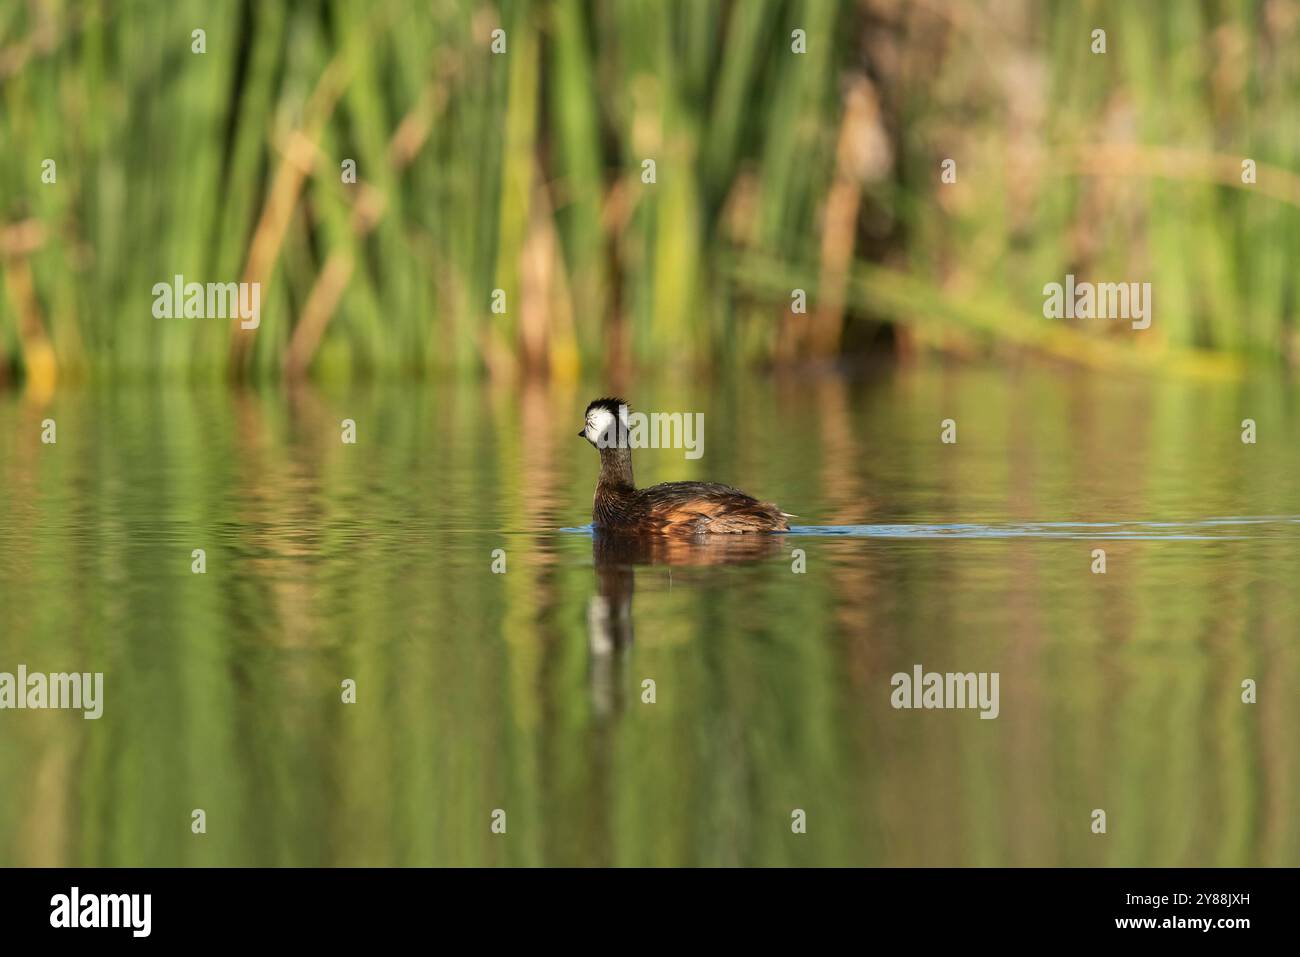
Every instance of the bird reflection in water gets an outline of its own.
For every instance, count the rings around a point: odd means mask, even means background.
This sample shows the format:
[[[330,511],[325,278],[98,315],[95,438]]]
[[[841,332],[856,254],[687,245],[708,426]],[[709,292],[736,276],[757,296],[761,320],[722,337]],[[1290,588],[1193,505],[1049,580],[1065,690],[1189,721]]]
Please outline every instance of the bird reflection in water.
[[[633,638],[632,601],[634,589],[634,568],[637,564],[697,567],[739,564],[770,558],[782,552],[782,537],[766,534],[740,534],[703,536],[690,538],[603,532],[596,530],[593,539],[593,558],[597,588],[589,602],[587,613],[592,696],[598,713],[607,714],[621,709],[628,686],[625,671]]]

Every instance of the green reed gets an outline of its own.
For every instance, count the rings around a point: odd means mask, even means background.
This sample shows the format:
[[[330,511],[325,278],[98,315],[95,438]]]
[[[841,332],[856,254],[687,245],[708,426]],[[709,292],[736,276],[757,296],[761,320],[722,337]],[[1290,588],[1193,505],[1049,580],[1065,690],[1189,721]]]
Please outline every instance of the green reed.
[[[1260,3],[979,5],[752,1],[419,3],[60,2],[35,0],[0,13],[0,370],[43,380],[86,373],[214,378],[311,372],[326,379],[384,373],[574,373],[628,365],[768,363],[861,351],[889,339],[965,354],[1003,345],[1101,363],[1178,364],[1198,355],[1295,358],[1295,253],[1300,246],[1299,89],[1296,18]],[[1094,281],[1152,281],[1157,320],[1143,335],[1111,322],[1072,324],[1042,318],[1042,286],[1071,272]],[[220,320],[155,320],[150,287],[180,272],[190,281],[262,281],[262,326],[251,336]],[[1243,158],[1259,164],[1257,184],[1239,181]],[[808,314],[791,312],[792,289],[807,291]],[[942,160],[956,160],[957,183],[940,183]],[[1092,53],[1090,32],[1107,30],[1107,53]],[[57,161],[57,184],[40,182],[44,159]],[[358,183],[341,182],[340,163],[355,160]],[[194,29],[206,30],[206,53],[190,51]],[[806,31],[806,53],[792,53],[792,30]],[[506,53],[491,52],[494,29],[505,30]],[[644,160],[655,160],[655,183],[642,182]],[[491,310],[494,289],[505,292],[505,313]]]

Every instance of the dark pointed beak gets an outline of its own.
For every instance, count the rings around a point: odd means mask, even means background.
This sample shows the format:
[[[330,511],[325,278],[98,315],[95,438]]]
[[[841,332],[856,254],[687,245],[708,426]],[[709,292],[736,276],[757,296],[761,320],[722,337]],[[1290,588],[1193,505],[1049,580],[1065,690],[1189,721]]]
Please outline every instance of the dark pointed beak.
[[[585,430],[580,430],[578,434],[577,432],[578,437],[585,437]]]

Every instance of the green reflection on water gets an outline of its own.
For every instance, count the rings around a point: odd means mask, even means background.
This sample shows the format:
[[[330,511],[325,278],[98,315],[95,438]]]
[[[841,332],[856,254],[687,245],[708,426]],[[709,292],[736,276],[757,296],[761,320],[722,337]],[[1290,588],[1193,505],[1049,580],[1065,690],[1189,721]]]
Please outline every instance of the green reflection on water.
[[[574,435],[588,393],[567,387],[388,386],[351,392],[197,391],[140,386],[60,392],[46,404],[0,395],[0,670],[104,671],[105,716],[94,722],[70,712],[0,710],[0,864],[468,864],[1297,865],[1300,525],[1278,519],[1211,532],[1203,539],[999,536],[998,527],[1040,521],[1177,521],[1300,514],[1296,406],[1286,383],[1258,378],[1243,386],[1144,383],[1040,373],[926,371],[850,379],[643,386],[632,396],[640,408],[703,411],[708,441],[698,462],[671,451],[638,452],[639,482],[711,477],[775,500],[810,526],[986,523],[994,534],[976,538],[802,535],[748,545],[619,548],[570,528],[588,523],[596,455]],[[918,664],[932,671],[999,671],[1002,713],[894,711],[889,676]],[[939,443],[940,419],[958,420],[958,444]],[[1240,443],[1240,420],[1258,420],[1259,443]],[[1108,811],[1108,835],[1089,832],[1092,808]],[[1259,704],[1241,704],[1240,681],[1258,680]],[[357,420],[358,445],[340,442],[341,419]],[[40,444],[42,419],[57,420],[58,444]],[[208,834],[190,834],[191,809],[206,810]],[[1107,575],[1090,574],[1094,547],[1107,549]],[[191,574],[191,549],[206,549],[207,574]],[[340,703],[342,679],[357,680],[357,704]],[[507,810],[507,835],[489,831],[494,808]],[[807,811],[807,834],[791,834],[792,809]],[[506,550],[507,574],[490,573],[494,548]],[[806,551],[807,573],[792,573],[792,548]],[[643,679],[656,681],[656,703],[641,703]]]

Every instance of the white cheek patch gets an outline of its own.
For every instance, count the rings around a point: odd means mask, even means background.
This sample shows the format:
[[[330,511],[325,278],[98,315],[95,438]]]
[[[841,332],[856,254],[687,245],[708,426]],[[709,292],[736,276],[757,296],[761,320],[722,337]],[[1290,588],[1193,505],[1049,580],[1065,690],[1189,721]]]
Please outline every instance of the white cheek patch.
[[[614,414],[603,408],[595,408],[587,415],[587,434],[592,441],[596,441],[612,427],[615,421]]]

